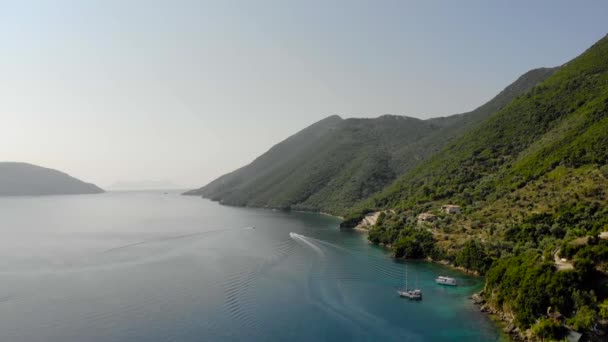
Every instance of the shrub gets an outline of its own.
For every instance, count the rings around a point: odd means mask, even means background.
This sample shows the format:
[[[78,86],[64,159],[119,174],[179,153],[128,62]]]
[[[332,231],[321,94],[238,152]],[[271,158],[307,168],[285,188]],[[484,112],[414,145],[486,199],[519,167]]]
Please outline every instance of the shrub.
[[[592,309],[588,306],[583,306],[576,312],[575,316],[568,320],[568,322],[575,330],[579,331],[590,330],[595,324],[597,317],[597,313]]]
[[[538,338],[543,342],[545,339],[554,340],[562,339],[565,334],[565,328],[558,322],[553,319],[540,318],[537,323],[533,325],[531,329],[534,336]]]

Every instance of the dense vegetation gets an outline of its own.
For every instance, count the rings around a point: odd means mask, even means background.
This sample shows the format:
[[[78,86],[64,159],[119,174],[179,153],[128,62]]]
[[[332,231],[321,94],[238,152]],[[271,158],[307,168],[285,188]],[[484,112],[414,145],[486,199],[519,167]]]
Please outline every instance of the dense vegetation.
[[[608,313],[608,242],[597,237],[608,228],[608,36],[580,56],[561,67],[555,74],[526,93],[516,97],[512,102],[433,156],[402,176],[389,187],[352,211],[351,220],[366,211],[385,210],[385,215],[370,232],[370,240],[391,246],[396,255],[439,258],[486,275],[485,300],[495,309],[506,313],[521,330],[528,329],[539,338],[559,338],[565,331],[564,326],[592,334]],[[434,244],[424,249],[433,251],[425,254],[405,252],[400,242],[415,229],[431,232]],[[450,215],[441,212],[441,206],[448,203],[460,205],[463,213]],[[419,224],[414,220],[422,212],[436,215],[435,221]],[[547,313],[559,312],[562,321]]]
[[[32,196],[47,195],[70,194],[91,194],[104,192],[103,190],[93,184],[83,182],[62,172],[25,163],[11,162],[0,162],[0,196]]]
[[[245,167],[223,176],[203,187],[185,194],[199,195],[233,205],[320,211],[341,215],[348,211],[357,203],[368,198],[384,188],[405,172],[411,169],[493,113],[506,105],[515,97],[524,93],[538,83],[554,73],[555,69],[541,68],[526,73],[489,102],[469,113],[427,120],[387,115],[374,119],[342,119],[337,116],[332,116],[314,124],[280,143]]]

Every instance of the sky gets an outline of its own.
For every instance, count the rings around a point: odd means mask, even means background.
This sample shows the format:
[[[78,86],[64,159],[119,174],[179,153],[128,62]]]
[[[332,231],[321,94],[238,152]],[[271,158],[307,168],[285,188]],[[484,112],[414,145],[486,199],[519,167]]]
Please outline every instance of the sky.
[[[373,117],[389,114],[426,118],[466,112],[484,103],[526,71],[534,68],[557,66],[573,58],[608,33],[608,1],[598,1],[318,1],[233,1],[229,0],[211,1],[112,1],[8,1],[0,0],[0,161],[21,161],[57,169],[105,188],[117,182],[157,183],[161,179],[184,188],[200,187],[220,175],[247,164],[275,144],[320,119],[335,114],[345,117]]]

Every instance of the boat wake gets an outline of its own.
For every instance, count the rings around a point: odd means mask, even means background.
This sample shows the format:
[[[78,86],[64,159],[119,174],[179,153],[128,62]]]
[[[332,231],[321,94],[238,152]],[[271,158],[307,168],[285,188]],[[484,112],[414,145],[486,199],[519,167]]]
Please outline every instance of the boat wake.
[[[290,255],[292,250],[295,245],[292,240],[284,240],[276,243],[271,247],[272,252],[270,256],[265,258],[260,261],[254,261],[256,265],[249,265],[240,272],[228,274],[223,286],[224,289],[225,301],[224,305],[230,316],[242,326],[247,328],[251,334],[261,337],[265,335],[270,322],[265,321],[256,313],[259,309],[255,297],[251,295],[250,291],[255,287],[255,282],[274,267],[284,261],[286,257]]]
[[[302,243],[307,246],[314,250],[318,255],[323,256],[326,254],[317,246],[310,240],[315,240],[308,237],[292,232],[289,233],[289,234],[291,238],[297,242]]]
[[[243,228],[238,228],[220,229],[210,230],[202,232],[198,232],[185,234],[177,235],[166,236],[153,239],[144,240],[124,245],[111,248],[106,250],[100,253],[103,254],[108,253],[120,250],[145,244],[149,244],[163,242],[168,242],[174,240],[182,240],[215,233],[230,232],[242,230],[253,230],[255,227],[245,227]]]
[[[335,279],[345,281],[362,281],[373,280],[377,278],[375,274],[367,272],[363,272],[364,269],[372,269],[383,276],[382,279],[389,279],[392,283],[402,279],[403,273],[400,265],[388,262],[387,258],[375,256],[368,253],[363,253],[343,247],[327,241],[306,236],[290,231],[290,237],[297,242],[313,249],[318,255],[323,256],[331,252],[336,252],[348,254],[349,258],[359,260],[358,263],[343,265],[335,265],[331,263],[323,265]],[[367,265],[362,268],[356,267],[353,265]],[[331,247],[330,251],[325,247]]]
[[[328,258],[320,258],[308,259],[310,269],[306,296],[315,307],[339,321],[346,326],[358,336],[365,336],[370,330],[383,335],[384,327],[388,327],[389,323],[365,309],[356,301],[343,294],[345,289],[364,285],[369,282],[376,282],[378,273],[391,273],[390,271],[380,270],[372,266],[382,264],[385,260],[367,255],[363,256],[357,252],[324,240],[314,238],[291,232],[290,237],[296,242],[313,250],[316,254]],[[359,259],[364,264],[372,264],[371,270],[358,262],[353,263],[351,259]],[[401,331],[400,335],[414,338],[412,333]],[[331,257],[335,253],[342,254],[341,256]],[[385,339],[391,339],[390,335],[386,334]]]
[[[38,265],[31,268],[18,270],[0,270],[0,274],[35,276],[46,274],[71,273],[96,270],[97,271],[131,267],[157,262],[180,256],[188,252],[188,247],[195,245],[210,235],[254,229],[251,227],[240,228],[218,229],[201,232],[165,236],[138,241],[110,248],[74,259],[69,259],[56,261],[52,264]]]

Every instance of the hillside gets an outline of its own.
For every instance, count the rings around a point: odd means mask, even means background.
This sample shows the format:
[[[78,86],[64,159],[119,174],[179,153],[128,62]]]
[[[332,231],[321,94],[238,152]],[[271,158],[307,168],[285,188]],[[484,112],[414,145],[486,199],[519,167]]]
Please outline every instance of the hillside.
[[[556,69],[540,68],[524,74],[489,102],[471,112],[452,116],[427,120],[388,115],[373,119],[342,119],[337,116],[332,116],[318,122],[283,141],[245,167],[223,176],[203,187],[186,193],[188,195],[198,195],[232,205],[297,209],[343,214],[354,205],[376,193],[395,180],[398,176],[411,169],[488,116],[554,73]]]
[[[531,327],[530,333],[540,337],[543,330],[554,324],[553,337],[559,336],[563,322],[547,317],[548,310],[559,311],[566,319],[565,323],[573,329],[588,332],[592,338],[591,328],[608,317],[608,290],[606,274],[608,261],[608,242],[597,237],[608,228],[608,35],[578,57],[564,65],[550,77],[513,101],[464,135],[449,144],[434,156],[403,175],[400,179],[356,209],[344,223],[349,226],[367,211],[393,209],[381,215],[369,235],[370,241],[390,245],[397,256],[443,258],[456,265],[487,274],[485,297],[491,310],[504,313],[506,318],[523,331]],[[558,272],[553,260],[565,257],[574,264],[574,270]],[[463,209],[461,214],[448,214],[440,209],[445,204],[459,205]],[[432,220],[417,223],[417,215],[424,212],[434,215]]]
[[[103,190],[93,184],[83,182],[62,172],[25,163],[7,162],[0,162],[0,196],[32,196],[47,195],[70,194],[92,194],[104,192]]]

